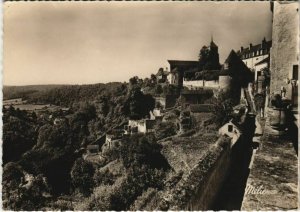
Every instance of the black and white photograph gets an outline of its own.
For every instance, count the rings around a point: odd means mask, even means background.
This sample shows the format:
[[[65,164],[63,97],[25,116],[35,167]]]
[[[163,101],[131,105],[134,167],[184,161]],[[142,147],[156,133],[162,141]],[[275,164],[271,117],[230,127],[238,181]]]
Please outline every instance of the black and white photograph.
[[[3,21],[2,30],[2,127],[1,208],[5,211],[231,211],[299,211],[298,162],[298,129],[299,17],[299,1],[8,1],[2,2]]]

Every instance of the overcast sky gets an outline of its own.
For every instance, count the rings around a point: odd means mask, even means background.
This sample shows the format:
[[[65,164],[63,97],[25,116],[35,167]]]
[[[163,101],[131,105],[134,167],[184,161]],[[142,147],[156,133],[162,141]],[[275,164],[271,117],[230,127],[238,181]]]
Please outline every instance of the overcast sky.
[[[199,51],[202,46],[209,44],[212,33],[215,43],[219,46],[220,62],[223,63],[231,49],[237,50],[242,46],[248,46],[250,42],[254,44],[260,43],[263,38],[271,39],[271,14],[269,2],[131,2],[4,2],[4,85],[55,84],[83,84],[116,81],[126,81],[133,76],[146,77],[155,72],[161,67],[167,67],[167,59],[190,60],[197,60]]]

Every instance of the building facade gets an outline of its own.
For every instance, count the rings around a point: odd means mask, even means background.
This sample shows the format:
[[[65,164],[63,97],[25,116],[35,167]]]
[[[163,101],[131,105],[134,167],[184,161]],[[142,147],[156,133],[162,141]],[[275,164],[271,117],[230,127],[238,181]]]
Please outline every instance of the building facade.
[[[272,41],[266,41],[266,39],[264,38],[261,43],[253,46],[251,42],[248,47],[241,47],[241,48],[237,53],[242,60],[247,66],[250,70],[254,71],[255,67],[256,64],[269,57],[270,51],[272,45]]]

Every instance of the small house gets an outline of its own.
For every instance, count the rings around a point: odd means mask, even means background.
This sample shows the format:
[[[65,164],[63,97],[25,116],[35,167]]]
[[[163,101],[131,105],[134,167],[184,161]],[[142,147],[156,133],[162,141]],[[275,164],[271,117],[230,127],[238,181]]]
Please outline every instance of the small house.
[[[219,130],[219,134],[222,135],[226,135],[232,138],[233,144],[238,140],[242,133],[241,127],[239,123],[238,123],[232,119],[229,122],[222,126]]]
[[[87,154],[98,154],[99,152],[99,145],[88,145],[87,148]]]
[[[107,148],[117,147],[121,145],[124,133],[124,130],[122,129],[115,129],[110,132],[106,134],[106,140],[104,146],[109,147]]]
[[[163,116],[163,114],[161,110],[162,109],[156,108],[154,109],[152,109],[154,110],[149,112],[150,114],[150,119],[153,120],[162,120]]]
[[[128,125],[125,125],[124,128],[125,132],[124,134],[142,133],[146,133],[153,132],[154,130],[154,126],[156,122],[156,120],[148,119],[142,119],[140,120],[129,120]]]

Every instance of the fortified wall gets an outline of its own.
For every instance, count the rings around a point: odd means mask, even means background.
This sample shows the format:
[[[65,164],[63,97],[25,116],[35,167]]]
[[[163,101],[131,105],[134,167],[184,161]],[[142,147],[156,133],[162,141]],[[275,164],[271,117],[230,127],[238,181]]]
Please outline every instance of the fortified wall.
[[[164,196],[158,207],[159,210],[207,210],[211,209],[222,186],[224,181],[229,173],[229,169],[237,151],[241,151],[240,148],[243,141],[242,135],[236,142],[227,137],[222,136],[217,141],[215,145],[213,145],[199,161],[197,165],[191,170],[189,174],[180,180],[175,187]]]

